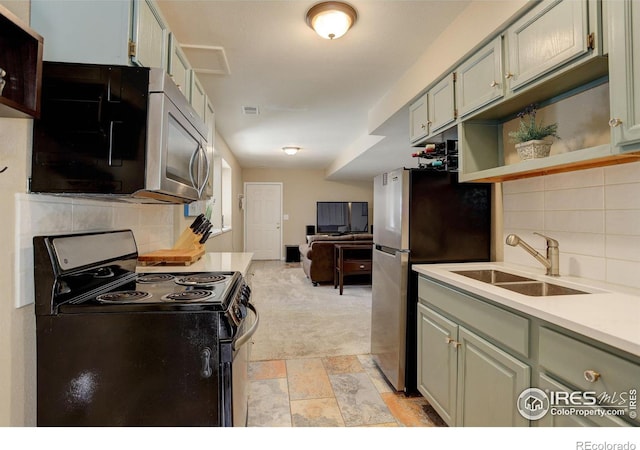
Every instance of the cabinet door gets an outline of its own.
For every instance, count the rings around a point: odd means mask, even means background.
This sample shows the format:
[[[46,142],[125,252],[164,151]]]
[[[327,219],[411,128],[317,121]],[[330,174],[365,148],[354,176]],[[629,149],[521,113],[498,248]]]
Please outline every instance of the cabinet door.
[[[166,64],[168,55],[168,31],[164,21],[154,5],[150,0],[134,1],[134,8],[133,31],[132,41],[135,46],[135,51],[132,52],[131,61],[135,64],[145,67],[155,67],[166,68]]]
[[[497,37],[489,44],[479,51],[457,68],[456,90],[456,105],[460,118],[495,100],[503,97],[504,84],[502,80],[502,37]]]
[[[521,392],[530,386],[530,367],[487,341],[462,327],[459,327],[458,341],[461,345],[458,351],[458,383],[457,426],[529,426],[529,421],[519,414],[517,408],[517,399]]]
[[[456,410],[457,358],[455,343],[458,325],[421,304],[418,304],[417,352],[418,356],[417,373],[417,381],[418,389],[448,425],[455,425]]]
[[[507,72],[504,77],[509,80],[509,86],[510,90],[516,90],[555,68],[576,58],[588,52],[587,40],[588,26],[588,12],[586,0],[547,0],[508,28],[507,33],[508,56]]]
[[[611,109],[612,143],[618,147],[620,151],[638,150],[640,139],[640,3],[631,0],[607,2],[610,16],[609,37],[610,105]]]
[[[176,85],[183,93],[188,100],[190,97],[190,65],[184,53],[181,49],[179,44],[172,33],[170,39],[170,44],[169,67],[168,73]]]
[[[410,106],[410,139],[411,143],[415,143],[427,135],[429,131],[427,115],[428,115],[427,104],[427,95],[425,94]]]
[[[455,121],[456,116],[454,102],[454,74],[449,74],[432,88],[427,92],[428,117],[429,133],[432,134],[441,130],[446,126]]]
[[[204,121],[205,117],[206,97],[204,89],[193,71],[191,71],[191,91],[190,102],[193,107]]]

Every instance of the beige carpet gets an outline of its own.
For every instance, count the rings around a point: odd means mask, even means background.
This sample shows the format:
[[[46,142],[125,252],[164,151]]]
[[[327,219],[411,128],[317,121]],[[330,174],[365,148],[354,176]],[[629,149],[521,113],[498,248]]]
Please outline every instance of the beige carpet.
[[[322,285],[315,287],[306,277],[299,263],[286,263],[278,261],[253,261],[250,272],[254,274],[251,281],[252,291],[251,301],[255,304],[260,314],[260,325],[254,336],[250,359],[254,361],[266,360],[368,354],[370,350],[371,286],[355,285],[346,285],[342,296],[332,285]]]

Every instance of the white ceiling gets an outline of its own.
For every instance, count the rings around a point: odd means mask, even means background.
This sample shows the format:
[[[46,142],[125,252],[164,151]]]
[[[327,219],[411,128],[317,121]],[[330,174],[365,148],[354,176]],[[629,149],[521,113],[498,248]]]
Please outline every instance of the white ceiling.
[[[320,38],[305,23],[305,13],[317,1],[235,0],[158,0],[159,6],[177,40],[184,45],[223,46],[231,72],[227,75],[198,74],[216,112],[216,128],[243,168],[327,168],[353,145],[367,142],[367,150],[332,175],[332,179],[369,179],[379,172],[416,163],[410,158],[408,109],[404,108],[383,125],[385,139],[370,137],[367,127],[368,112],[423,53],[429,45],[470,2],[459,0],[430,0],[412,1],[390,0],[351,0],[359,15],[354,27],[342,38],[332,41]],[[280,149],[285,146],[297,146],[303,148],[296,156],[288,156]],[[259,116],[247,116],[242,113],[243,106],[259,107]]]

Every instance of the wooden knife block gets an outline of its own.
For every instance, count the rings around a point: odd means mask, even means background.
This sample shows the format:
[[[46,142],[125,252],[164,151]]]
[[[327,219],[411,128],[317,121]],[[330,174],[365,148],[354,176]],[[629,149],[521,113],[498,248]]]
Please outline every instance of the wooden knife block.
[[[179,237],[172,249],[164,249],[144,254],[138,256],[138,261],[143,265],[163,263],[167,264],[184,265],[189,265],[198,260],[205,254],[204,245],[199,243],[202,236],[194,234],[190,227],[187,227]]]

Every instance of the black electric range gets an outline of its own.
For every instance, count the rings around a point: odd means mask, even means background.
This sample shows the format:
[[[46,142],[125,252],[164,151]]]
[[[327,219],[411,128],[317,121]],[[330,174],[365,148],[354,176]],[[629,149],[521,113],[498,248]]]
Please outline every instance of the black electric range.
[[[239,272],[196,272],[136,273],[137,249],[131,230],[110,232],[34,237],[37,350],[37,422],[42,426],[246,426],[248,343],[258,324],[257,310],[250,302],[250,289]]]

